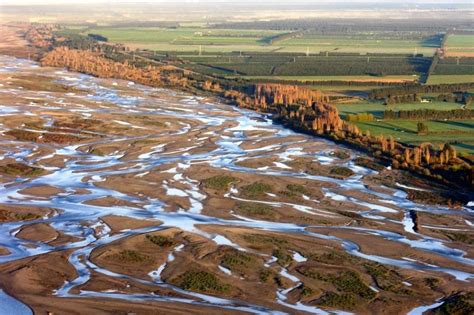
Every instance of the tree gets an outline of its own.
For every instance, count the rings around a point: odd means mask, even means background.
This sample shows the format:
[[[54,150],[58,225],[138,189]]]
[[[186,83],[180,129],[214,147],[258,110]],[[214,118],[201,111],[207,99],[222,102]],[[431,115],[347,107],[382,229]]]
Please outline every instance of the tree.
[[[428,126],[426,125],[422,122],[418,122],[417,125],[417,131],[418,135],[424,135],[428,134]]]

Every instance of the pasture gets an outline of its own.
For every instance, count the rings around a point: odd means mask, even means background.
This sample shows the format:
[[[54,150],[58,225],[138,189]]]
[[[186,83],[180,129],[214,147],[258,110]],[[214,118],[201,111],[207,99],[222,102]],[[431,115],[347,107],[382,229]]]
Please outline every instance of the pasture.
[[[419,54],[426,56],[432,56],[440,44],[440,38],[431,36],[414,35],[407,32],[394,32],[390,33],[382,32],[347,34],[327,35],[304,33],[300,35],[292,30],[227,29],[212,28],[194,24],[188,24],[174,28],[142,27],[99,27],[82,29],[76,26],[70,28],[83,34],[91,33],[99,34],[108,38],[110,42],[115,42],[130,45],[134,48],[163,51],[196,52],[201,44],[201,51],[208,52],[229,52],[233,51],[252,52],[258,52],[267,51],[283,53],[293,53],[314,55],[326,52],[365,54],[383,53],[412,55]],[[290,35],[294,33],[294,38]]]
[[[392,135],[398,141],[409,144],[418,145],[424,142],[429,142],[436,144],[450,143],[454,145],[458,151],[464,154],[474,154],[474,121],[424,121],[424,124],[427,125],[429,132],[427,135],[417,135],[417,121],[401,120],[393,121],[355,122],[355,124],[363,131],[369,130],[372,135],[383,135],[387,136]]]
[[[446,55],[450,57],[456,57],[461,56],[470,57],[474,57],[474,34],[449,34],[447,38],[446,42],[444,46]]]
[[[474,74],[472,75],[439,75],[433,74],[435,75],[430,75],[427,83],[430,84],[448,84],[461,83],[465,83],[474,82]]]

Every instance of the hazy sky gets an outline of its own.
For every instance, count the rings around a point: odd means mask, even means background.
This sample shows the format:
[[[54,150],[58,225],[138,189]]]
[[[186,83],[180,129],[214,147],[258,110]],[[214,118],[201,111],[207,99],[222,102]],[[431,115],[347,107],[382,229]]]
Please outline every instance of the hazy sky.
[[[165,3],[188,2],[196,3],[203,2],[224,2],[234,3],[239,0],[162,0],[0,0],[0,5],[25,5],[34,4],[38,5],[51,4],[69,4],[82,3],[86,4],[97,3],[131,3],[135,2],[158,3]],[[360,2],[366,2],[401,3],[409,3],[413,4],[418,3],[473,3],[474,0],[400,0],[346,0],[295,0],[260,0],[259,3],[265,2],[272,3],[309,3],[313,4],[322,3],[349,2],[349,3]],[[255,1],[251,1],[251,3],[255,3]]]

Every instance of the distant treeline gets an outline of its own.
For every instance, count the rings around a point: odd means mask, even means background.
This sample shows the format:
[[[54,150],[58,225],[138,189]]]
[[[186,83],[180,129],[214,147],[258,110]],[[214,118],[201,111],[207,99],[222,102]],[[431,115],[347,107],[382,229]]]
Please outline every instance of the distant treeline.
[[[395,120],[399,119],[406,120],[453,120],[474,119],[474,110],[470,109],[462,109],[444,110],[422,109],[416,110],[402,110],[398,111],[388,110],[384,111],[383,119],[388,120]]]
[[[113,44],[113,45],[105,43],[107,39],[107,37],[105,41],[100,41],[95,38],[102,35],[89,34],[88,37],[76,34],[68,34],[68,36],[63,39],[56,39],[52,42],[53,47],[68,47],[72,49],[99,51],[106,53],[110,53],[123,52],[128,50],[126,47],[120,44]]]
[[[324,18],[293,19],[266,21],[237,22],[219,23],[212,26],[216,28],[243,29],[261,29],[284,30],[299,30],[308,29],[325,33],[344,33],[358,31],[367,31],[371,32],[378,31],[396,31],[419,32],[445,32],[446,30],[454,27],[460,29],[473,28],[473,24],[472,19],[460,17],[458,20],[444,20],[427,18],[419,19],[410,19],[404,20],[402,24],[398,20],[364,19],[346,19]]]
[[[452,57],[444,58],[439,60],[437,65],[434,70],[433,74],[456,75],[474,75],[474,58],[470,57],[458,57],[460,58]]]
[[[401,86],[413,84],[412,82],[401,82],[379,81],[349,81],[331,80],[327,81],[309,80],[302,81],[300,80],[284,80],[274,79],[270,77],[265,77],[264,81],[270,83],[289,84],[294,85],[317,86],[355,86],[353,87],[362,86],[388,86],[386,87],[393,86]],[[260,82],[263,80],[255,79],[246,79],[246,81],[251,82]]]
[[[389,98],[393,96],[399,96],[420,94],[429,93],[439,93],[437,94],[446,93],[464,92],[474,88],[474,82],[470,83],[445,84],[435,85],[421,85],[415,84],[411,85],[407,85],[399,87],[393,87],[377,89],[372,90],[368,97],[371,99],[376,99],[380,100]]]
[[[108,40],[108,38],[99,34],[95,34],[89,33],[88,36],[89,37],[93,39],[94,40],[101,42],[107,42]]]

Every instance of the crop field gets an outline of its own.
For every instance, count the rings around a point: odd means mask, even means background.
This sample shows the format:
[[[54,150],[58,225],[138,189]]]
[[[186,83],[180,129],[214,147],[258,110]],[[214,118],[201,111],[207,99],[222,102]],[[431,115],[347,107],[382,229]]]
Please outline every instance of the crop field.
[[[328,51],[334,51],[346,53],[379,53],[402,54],[422,54],[426,56],[432,56],[436,48],[440,47],[440,42],[439,38],[405,38],[395,34],[386,34],[369,33],[365,34],[354,34],[343,36],[335,35],[306,34],[300,37],[288,39],[278,42],[278,45],[283,47],[278,51],[283,52],[292,52],[305,53],[308,48],[310,53],[316,53]]]
[[[474,57],[474,34],[449,34],[444,48],[445,48],[446,55],[451,57],[455,56],[459,56]]]
[[[382,32],[328,35],[286,30],[233,29],[215,28],[188,25],[187,27],[105,27],[83,28],[76,26],[62,31],[85,35],[90,34],[98,34],[107,38],[109,42],[125,44],[128,48],[153,51],[158,55],[177,57],[185,63],[184,67],[209,75],[256,77],[287,77],[292,80],[296,77],[314,77],[329,76],[324,81],[336,79],[330,77],[350,76],[339,80],[350,80],[355,77],[359,81],[384,81],[389,80],[412,81],[428,70],[434,50],[440,46],[441,36],[414,34],[407,32]]]
[[[469,75],[474,76],[474,57],[448,57],[440,59],[434,70],[434,74],[441,75]]]
[[[210,28],[189,24],[184,27],[168,28],[138,27],[111,27],[83,28],[74,26],[70,29],[83,34],[93,33],[99,34],[108,38],[110,42],[124,43],[134,48],[165,51],[186,52],[196,52],[201,44],[201,51],[208,52],[229,52],[233,51],[254,52],[270,51],[283,53],[318,54],[325,52],[352,53],[361,54],[374,53],[403,54],[407,55],[420,54],[427,56],[432,56],[436,48],[440,47],[441,40],[438,36],[414,35],[407,32],[381,32],[331,35],[307,34],[291,36],[294,31],[290,30],[229,29]]]
[[[349,80],[354,77],[359,81],[385,81],[394,79],[398,81],[412,81],[429,68],[431,62],[429,58],[417,57],[409,57],[401,55],[376,56],[338,55],[297,56],[278,53],[271,54],[253,54],[240,57],[230,56],[210,56],[206,57],[178,56],[187,63],[186,67],[196,70],[196,63],[202,72],[210,75],[215,74],[218,69],[220,74],[233,77],[237,75],[249,78],[257,78],[261,79],[273,77],[278,78],[285,77],[289,80],[321,80],[325,81],[332,80]],[[341,76],[350,76],[345,78]]]
[[[340,81],[345,82],[349,81],[358,82],[395,82],[399,83],[416,81],[420,76],[416,75],[397,75],[377,76],[363,75],[349,76],[351,75],[343,76],[333,76],[329,75],[325,76],[245,76],[244,78],[248,79],[257,80],[264,80],[269,79],[287,81],[298,81],[302,82],[313,81],[323,82],[328,81]]]
[[[355,123],[363,130],[370,130],[372,134],[391,134],[400,141],[415,144],[427,141],[438,143],[458,141],[453,144],[463,153],[474,154],[474,121],[425,121],[429,129],[429,135],[418,135],[416,131],[417,121],[400,120],[382,121],[384,110],[411,110],[420,109],[449,110],[462,108],[462,104],[436,101],[436,95],[423,95],[432,98],[433,103],[416,103],[385,105],[380,102],[371,102],[366,99],[370,90],[378,87],[373,82],[396,83],[416,82],[428,73],[435,50],[441,47],[443,37],[441,33],[381,31],[372,31],[326,34],[310,30],[260,29],[252,28],[236,29],[213,27],[202,24],[185,24],[174,27],[73,27],[64,31],[79,34],[100,34],[113,43],[122,43],[143,56],[160,61],[179,61],[181,67],[211,76],[244,79],[263,82],[271,80],[294,82],[301,82],[310,89],[318,89],[334,97],[354,98],[345,103],[334,102],[343,117],[348,114],[371,113],[380,121]],[[432,84],[474,82],[474,58],[468,58],[474,37],[470,35],[449,35],[445,43],[446,56],[439,59],[427,83]],[[317,83],[340,80],[339,84]],[[360,83],[355,85],[347,82]]]
[[[161,51],[188,52],[197,52],[200,48],[202,52],[220,52],[245,51],[270,51],[276,48],[266,45],[266,38],[275,36],[281,34],[281,31],[263,30],[242,30],[220,29],[209,29],[197,27],[184,28],[163,28],[141,27],[134,27],[132,28],[96,28],[79,30],[81,34],[99,34],[108,38],[109,42],[123,43],[132,48],[145,49]]]
[[[434,74],[436,75],[430,75],[427,83],[430,84],[436,84],[465,83],[474,82],[474,75],[438,75]]]
[[[397,140],[409,144],[419,144],[425,142],[430,142],[434,144],[451,143],[455,146],[458,151],[464,154],[474,154],[474,121],[425,121],[424,124],[428,127],[429,133],[426,135],[417,135],[417,121],[401,120],[395,121],[357,122],[357,126],[363,131],[369,130],[372,135],[380,135],[382,134],[386,136],[391,135]]]

